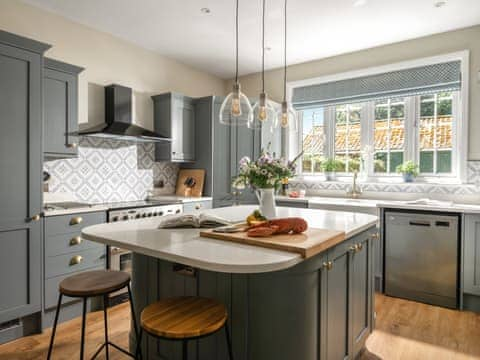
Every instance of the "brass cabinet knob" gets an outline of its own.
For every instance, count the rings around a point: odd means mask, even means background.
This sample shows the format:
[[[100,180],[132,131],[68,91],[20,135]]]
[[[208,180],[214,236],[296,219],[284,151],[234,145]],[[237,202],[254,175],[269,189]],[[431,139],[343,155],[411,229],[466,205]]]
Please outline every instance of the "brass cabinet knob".
[[[71,219],[69,224],[71,225],[75,225],[79,224],[83,222],[83,218],[79,216],[80,217],[74,217]]]
[[[358,244],[353,244],[355,245],[350,246],[349,250],[352,252],[358,252]]]
[[[72,266],[79,264],[83,261],[83,257],[79,255],[75,255],[77,256],[73,256],[70,260],[69,265]]]
[[[362,243],[358,243],[357,246],[357,250],[358,252],[362,250],[363,248],[363,244]]]
[[[195,207],[196,210],[202,209],[200,208],[202,207],[201,204],[197,204]]]
[[[41,214],[35,214],[37,215],[33,215],[30,219],[30,221],[39,221],[41,218]]]
[[[77,148],[78,144],[76,143],[70,143],[65,145],[67,146],[65,147],[73,149]]]
[[[375,240],[378,239],[380,238],[378,237],[380,237],[378,232],[374,233],[373,233],[370,235],[371,239]]]
[[[327,261],[329,262],[325,262],[322,264],[323,268],[325,268],[327,270],[331,270],[333,267],[333,262],[331,261]]]
[[[82,239],[80,236],[76,236],[72,238],[69,243],[71,247],[72,246],[73,246],[81,244],[83,240]]]

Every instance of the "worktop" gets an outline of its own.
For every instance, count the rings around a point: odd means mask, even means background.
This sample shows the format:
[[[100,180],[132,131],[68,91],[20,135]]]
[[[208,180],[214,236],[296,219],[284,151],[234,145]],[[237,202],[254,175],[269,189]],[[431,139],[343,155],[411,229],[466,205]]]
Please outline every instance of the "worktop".
[[[159,219],[147,219],[133,220],[128,222],[103,224],[87,227],[82,230],[82,235],[85,239],[130,250],[136,253],[176,262],[212,271],[232,273],[259,273],[286,269],[300,263],[303,259],[298,254],[205,238],[199,236],[200,229],[158,229]],[[346,212],[287,208],[277,208],[277,217],[302,217],[307,221],[310,227],[344,231],[347,239],[375,225],[377,221],[376,216]],[[237,222],[243,221],[257,206],[239,206],[209,210],[206,212]]]
[[[480,212],[480,205],[470,204],[463,204],[445,201],[429,201],[425,202],[417,200],[401,201],[357,198],[359,199],[332,197],[307,196],[300,198],[293,198],[286,196],[277,196],[276,199],[281,202],[285,203],[289,202],[296,203],[303,203],[307,205],[307,207],[317,207],[323,205],[328,206],[330,205],[343,206],[347,208],[391,208],[419,210],[445,212],[466,213],[476,214]]]

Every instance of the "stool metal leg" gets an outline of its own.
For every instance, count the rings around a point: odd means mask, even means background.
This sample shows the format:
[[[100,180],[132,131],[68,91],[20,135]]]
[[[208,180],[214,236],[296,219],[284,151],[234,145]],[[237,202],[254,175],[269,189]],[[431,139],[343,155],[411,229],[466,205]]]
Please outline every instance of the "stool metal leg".
[[[229,356],[229,360],[233,360],[233,354],[231,341],[228,324],[229,323],[225,322],[225,326],[224,326],[226,337],[228,350]]]
[[[135,308],[134,306],[132,293],[131,288],[129,283],[127,286],[129,296],[131,312],[132,319],[134,327],[135,335],[137,342],[137,344],[141,344],[140,333],[141,335],[141,328],[139,332],[139,330],[136,319]],[[137,350],[134,356],[138,356],[141,360],[142,357],[141,350],[141,345],[139,348],[137,345]]]
[[[53,349],[54,340],[56,332],[56,329],[58,321],[59,314],[61,306],[62,297],[62,293],[59,293],[58,300],[55,317],[50,341],[48,353],[47,358],[47,360],[50,360],[52,351]]]
[[[83,360],[84,358],[84,348],[85,338],[86,318],[87,298],[83,298],[82,320],[81,336],[81,340],[80,359]]]
[[[182,353],[183,355],[182,359],[184,360],[188,360],[188,342],[187,340],[183,340],[182,343]]]
[[[108,300],[108,295],[106,294],[103,299],[104,313],[104,320],[105,340],[105,346],[106,356],[106,360],[109,360],[109,351],[108,328],[107,316]]]
[[[143,328],[140,328],[139,333],[139,335],[137,339],[137,344],[136,348],[135,355],[138,359],[142,359],[141,346],[142,337],[143,333]]]

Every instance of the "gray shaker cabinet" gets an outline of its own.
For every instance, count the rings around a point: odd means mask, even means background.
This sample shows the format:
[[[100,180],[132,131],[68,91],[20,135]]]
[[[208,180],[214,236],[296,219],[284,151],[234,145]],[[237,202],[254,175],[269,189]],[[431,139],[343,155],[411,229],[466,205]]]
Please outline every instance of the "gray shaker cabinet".
[[[63,158],[76,156],[78,141],[75,136],[68,134],[78,130],[78,74],[84,69],[79,67],[54,60],[46,58],[44,66],[44,155],[49,158]]]
[[[193,100],[189,97],[174,93],[168,93],[159,95],[152,97],[154,104],[154,127],[155,131],[167,137],[171,137],[172,141],[159,143],[156,144],[155,157],[157,161],[163,160],[177,162],[189,162],[195,160],[195,114]]]
[[[464,293],[480,296],[480,215],[465,215],[464,236],[464,256],[463,271]]]
[[[23,317],[39,311],[41,306],[41,245],[42,233],[40,215],[42,208],[42,74],[43,54],[50,46],[38,42],[0,31],[0,122],[2,129],[0,136],[0,191],[0,257],[0,323]]]

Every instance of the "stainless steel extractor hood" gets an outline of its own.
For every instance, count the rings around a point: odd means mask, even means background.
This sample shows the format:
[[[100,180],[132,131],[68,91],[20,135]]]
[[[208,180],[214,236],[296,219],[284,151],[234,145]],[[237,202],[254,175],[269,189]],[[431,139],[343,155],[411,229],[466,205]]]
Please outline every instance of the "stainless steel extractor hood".
[[[134,141],[139,142],[160,142],[171,141],[171,139],[162,135],[139,126],[132,123],[132,89],[124,86],[114,84],[109,86],[105,87],[105,123],[78,131],[72,135],[110,138],[120,140]]]

